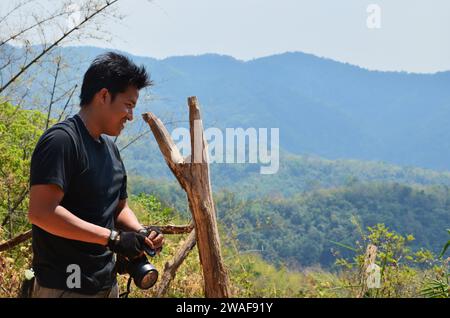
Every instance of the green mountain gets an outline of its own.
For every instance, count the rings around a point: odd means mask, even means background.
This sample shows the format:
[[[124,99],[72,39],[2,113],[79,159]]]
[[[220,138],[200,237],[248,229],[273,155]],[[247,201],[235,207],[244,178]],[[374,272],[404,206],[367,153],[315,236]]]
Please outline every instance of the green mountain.
[[[170,127],[186,126],[187,114],[186,97],[194,95],[199,96],[206,127],[280,128],[280,145],[285,151],[296,154],[313,154],[330,159],[352,159],[384,161],[391,163],[443,170],[450,169],[450,147],[448,142],[450,134],[450,72],[431,74],[418,74],[372,71],[308,54],[297,52],[265,57],[245,62],[230,57],[211,54],[198,56],[173,57],[161,60],[133,56],[134,60],[147,66],[156,85],[150,90],[150,99],[140,101],[136,114],[151,110],[167,121],[177,121]],[[105,50],[89,47],[68,47],[60,51],[70,66],[66,71],[74,79],[65,85],[81,83],[81,78],[90,61]],[[42,87],[51,87],[51,77],[46,72],[34,83],[36,95],[42,91]],[[142,124],[139,119],[127,132],[134,133],[142,129]],[[62,100],[55,108],[62,107],[66,100]],[[18,57],[24,55],[18,50]],[[47,68],[51,71],[51,62]],[[37,106],[31,100],[30,105]]]

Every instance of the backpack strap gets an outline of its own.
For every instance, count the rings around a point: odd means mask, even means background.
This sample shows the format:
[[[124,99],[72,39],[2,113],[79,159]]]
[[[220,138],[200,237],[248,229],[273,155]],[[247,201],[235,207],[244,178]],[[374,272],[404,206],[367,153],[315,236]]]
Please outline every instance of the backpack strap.
[[[80,175],[86,171],[89,167],[89,162],[84,144],[81,136],[81,132],[77,126],[74,118],[70,118],[62,122],[56,124],[49,130],[54,130],[59,129],[65,131],[71,138],[72,142],[76,149],[77,157],[76,159],[79,164],[80,168],[78,174]]]

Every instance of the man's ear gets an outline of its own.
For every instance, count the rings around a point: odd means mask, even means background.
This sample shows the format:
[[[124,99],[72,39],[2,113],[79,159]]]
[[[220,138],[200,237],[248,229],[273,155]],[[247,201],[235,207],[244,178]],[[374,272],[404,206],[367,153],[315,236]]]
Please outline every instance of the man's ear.
[[[104,88],[103,88],[97,93],[99,100],[99,102],[104,105],[110,103],[111,96],[110,95],[108,89]]]

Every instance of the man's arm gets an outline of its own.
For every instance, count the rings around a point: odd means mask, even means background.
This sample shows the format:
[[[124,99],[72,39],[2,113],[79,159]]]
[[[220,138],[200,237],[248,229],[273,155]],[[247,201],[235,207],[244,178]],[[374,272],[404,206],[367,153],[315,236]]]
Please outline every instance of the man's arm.
[[[127,203],[127,198],[119,201],[116,212],[116,227],[122,230],[128,231],[132,231],[136,232],[144,228],[139,222],[136,216]]]
[[[127,231],[134,231],[136,232],[146,227],[140,224],[136,216],[127,203],[127,198],[119,201],[116,213],[116,226],[120,229]],[[157,250],[161,248],[164,242],[164,238],[162,234],[159,234],[153,231],[148,236],[147,244],[153,249]]]
[[[109,229],[87,222],[79,218],[63,207],[59,205],[64,196],[63,190],[57,185],[48,184],[46,185],[35,185],[31,187],[30,194],[30,200],[28,216],[30,222],[48,232],[54,235],[69,239],[98,244],[106,246],[111,232]]]

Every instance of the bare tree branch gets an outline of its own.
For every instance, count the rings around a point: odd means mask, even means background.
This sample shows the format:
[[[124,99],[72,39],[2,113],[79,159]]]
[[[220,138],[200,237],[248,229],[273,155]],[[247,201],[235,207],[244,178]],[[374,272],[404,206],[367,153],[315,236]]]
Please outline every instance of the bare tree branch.
[[[58,56],[57,61],[56,70],[54,78],[52,90],[48,110],[46,123],[45,130],[49,129],[48,128],[49,123],[50,119],[52,106],[54,102],[54,97],[56,88],[57,80],[58,82],[58,77],[60,70],[61,62],[61,58],[59,57]]]
[[[57,14],[56,14],[41,20],[39,20],[35,23],[10,36],[5,40],[4,40],[0,43],[0,47],[11,41],[16,39],[27,32],[41,26],[46,23],[67,14],[66,12],[62,12]]]
[[[8,12],[2,17],[0,19],[0,24],[4,22],[7,18],[15,12],[22,8],[23,7],[36,0],[29,0],[27,1],[20,2]]]
[[[167,292],[169,288],[170,284],[175,277],[178,269],[189,254],[196,244],[196,235],[195,230],[193,230],[183,244],[177,251],[172,261],[166,263],[164,269],[164,273],[163,273],[161,281],[158,285],[156,294],[158,298],[163,297]]]
[[[87,22],[120,0],[113,0],[111,1],[106,1],[106,4],[99,8],[95,11],[89,15],[84,18],[83,20],[68,31],[63,33],[59,38],[48,47],[44,46],[44,49],[34,59],[24,66],[22,66],[18,72],[14,75],[12,77],[7,83],[0,88],[0,93],[1,93],[16,80],[33,65],[37,62],[44,56],[49,53],[52,49],[56,47],[65,39],[74,32],[80,29]]]
[[[188,225],[179,226],[173,225],[160,226],[150,225],[150,227],[156,227],[164,234],[171,234],[176,235],[190,233],[192,232],[194,227],[192,223]],[[5,242],[0,244],[0,252],[6,251],[26,241],[31,238],[32,234],[31,229]]]
[[[60,122],[65,112],[68,105],[69,105],[71,98],[72,100],[73,95],[76,90],[78,86],[78,84],[76,84],[71,90],[71,91],[67,100],[63,108],[63,109],[60,114],[57,121]]]

